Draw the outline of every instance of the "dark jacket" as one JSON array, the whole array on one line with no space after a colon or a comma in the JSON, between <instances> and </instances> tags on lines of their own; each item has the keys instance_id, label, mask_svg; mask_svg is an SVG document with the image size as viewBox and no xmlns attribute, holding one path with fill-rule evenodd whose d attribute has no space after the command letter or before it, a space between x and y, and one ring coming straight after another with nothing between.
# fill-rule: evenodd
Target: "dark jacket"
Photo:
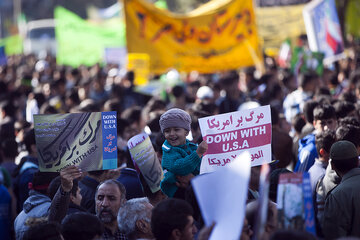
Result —
<instances>
[{"instance_id":1,"label":"dark jacket","mask_svg":"<svg viewBox=\"0 0 360 240\"><path fill-rule=\"evenodd\" d=\"M18 205L17 207L20 212L23 208L23 205L25 201L29 196L29 190L28 186L29 182L32 182L34 174L34 173L38 171L38 159L33 157L27 156L26 155L26 159L24 163L21 167L18 174L15 179L14 186L14 191L18 199Z\"/></svg>"},{"instance_id":2,"label":"dark jacket","mask_svg":"<svg viewBox=\"0 0 360 240\"><path fill-rule=\"evenodd\" d=\"M125 169L121 169L119 178L116 180L118 181L124 185L126 190L126 199L128 200L134 198L139 198L144 197L144 195L141 183L137 174L136 170L129 168L123 168Z\"/></svg>"},{"instance_id":3,"label":"dark jacket","mask_svg":"<svg viewBox=\"0 0 360 240\"><path fill-rule=\"evenodd\" d=\"M89 212L95 214L95 196L97 187L99 183L98 181L88 176L84 176L86 177L79 182L80 192L82 196L81 206Z\"/></svg>"},{"instance_id":4,"label":"dark jacket","mask_svg":"<svg viewBox=\"0 0 360 240\"><path fill-rule=\"evenodd\" d=\"M68 215L79 212L86 212L86 209L82 207L71 202L70 201L69 207L67 211L67 214L65 215Z\"/></svg>"},{"instance_id":5,"label":"dark jacket","mask_svg":"<svg viewBox=\"0 0 360 240\"><path fill-rule=\"evenodd\" d=\"M326 200L324 213L323 228L323 232L325 236L325 239L335 239L347 236L360 237L360 204L358 204L360 201L360 168L354 168L344 175L340 183L329 195Z\"/></svg>"}]
</instances>

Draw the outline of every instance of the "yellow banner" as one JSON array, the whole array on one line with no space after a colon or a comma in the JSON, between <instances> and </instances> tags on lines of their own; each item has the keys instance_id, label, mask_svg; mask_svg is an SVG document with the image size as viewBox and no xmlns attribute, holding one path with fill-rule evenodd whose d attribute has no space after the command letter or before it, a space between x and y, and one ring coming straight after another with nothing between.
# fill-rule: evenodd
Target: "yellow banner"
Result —
<instances>
[{"instance_id":1,"label":"yellow banner","mask_svg":"<svg viewBox=\"0 0 360 240\"><path fill-rule=\"evenodd\" d=\"M145 85L148 83L149 73L149 56L146 54L129 53L128 56L128 70L133 70L135 74L135 79L134 84L137 85Z\"/></svg>"},{"instance_id":2,"label":"yellow banner","mask_svg":"<svg viewBox=\"0 0 360 240\"><path fill-rule=\"evenodd\" d=\"M304 22L302 12L305 5L300 5L291 6L269 7L262 7L256 9L256 17L258 29L259 36L261 36L264 48L280 48L282 42L288 38L295 39L302 34L306 34Z\"/></svg>"},{"instance_id":3,"label":"yellow banner","mask_svg":"<svg viewBox=\"0 0 360 240\"><path fill-rule=\"evenodd\" d=\"M360 23L360 2L356 0L350 0L348 3L346 10L345 19L345 25L346 33L349 34L350 34L356 37L360 37L360 28L358 24Z\"/></svg>"},{"instance_id":4,"label":"yellow banner","mask_svg":"<svg viewBox=\"0 0 360 240\"><path fill-rule=\"evenodd\" d=\"M162 9L159 9L144 0L124 0L127 34L127 45L129 53L144 53L149 55L150 59L150 71L154 73L163 73L171 68L175 68L180 71L188 72L194 70L204 73L233 69L246 66L249 66L261 63L262 57L258 39L252 0L214 0L189 13L184 15L174 14Z\"/></svg>"}]
</instances>

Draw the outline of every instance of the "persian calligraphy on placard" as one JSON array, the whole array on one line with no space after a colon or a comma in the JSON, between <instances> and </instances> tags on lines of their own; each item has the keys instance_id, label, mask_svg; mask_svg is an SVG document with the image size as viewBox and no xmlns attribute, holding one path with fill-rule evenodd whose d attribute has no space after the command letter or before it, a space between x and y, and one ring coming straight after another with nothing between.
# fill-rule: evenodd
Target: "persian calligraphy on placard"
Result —
<instances>
[{"instance_id":1,"label":"persian calligraphy on placard","mask_svg":"<svg viewBox=\"0 0 360 240\"><path fill-rule=\"evenodd\" d=\"M35 136L39 162L40 171L55 172L60 170L70 165L77 165L84 171L108 169L112 169L117 167L117 130L116 112L94 112L90 113L74 113L62 114L40 115L34 115Z\"/></svg>"}]
</instances>

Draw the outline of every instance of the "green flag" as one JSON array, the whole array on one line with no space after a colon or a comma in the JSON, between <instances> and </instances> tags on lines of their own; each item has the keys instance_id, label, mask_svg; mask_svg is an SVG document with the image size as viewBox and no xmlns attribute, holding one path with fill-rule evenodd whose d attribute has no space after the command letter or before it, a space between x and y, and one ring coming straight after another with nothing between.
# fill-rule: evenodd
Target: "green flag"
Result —
<instances>
[{"instance_id":1,"label":"green flag","mask_svg":"<svg viewBox=\"0 0 360 240\"><path fill-rule=\"evenodd\" d=\"M350 0L347 6L345 18L345 23L346 33L352 34L354 36L359 38L360 36L360 30L359 26L360 18L359 12L360 14L360 2L357 0Z\"/></svg>"},{"instance_id":2,"label":"green flag","mask_svg":"<svg viewBox=\"0 0 360 240\"><path fill-rule=\"evenodd\" d=\"M20 35L13 35L0 40L0 46L4 46L5 48L5 54L8 56L12 55L19 54L23 53L23 41Z\"/></svg>"},{"instance_id":3,"label":"green flag","mask_svg":"<svg viewBox=\"0 0 360 240\"><path fill-rule=\"evenodd\" d=\"M77 67L82 64L89 66L102 62L105 48L108 47L125 47L125 25L123 21L119 19L113 19L97 25L86 21L82 19L73 13L61 7L56 7L55 12L56 27L55 31L57 43L57 63Z\"/></svg>"},{"instance_id":4,"label":"green flag","mask_svg":"<svg viewBox=\"0 0 360 240\"><path fill-rule=\"evenodd\" d=\"M322 76L324 68L323 64L324 54L319 52L317 52L305 51L303 47L295 47L293 50L292 54L291 63L291 69L294 74L304 73L310 70L314 71L321 76Z\"/></svg>"}]
</instances>

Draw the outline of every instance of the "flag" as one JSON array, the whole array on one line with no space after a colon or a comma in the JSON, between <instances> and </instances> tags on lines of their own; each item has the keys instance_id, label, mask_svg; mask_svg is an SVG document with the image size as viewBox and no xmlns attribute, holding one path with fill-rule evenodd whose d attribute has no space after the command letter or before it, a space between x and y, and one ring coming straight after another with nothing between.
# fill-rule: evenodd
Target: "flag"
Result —
<instances>
[{"instance_id":1,"label":"flag","mask_svg":"<svg viewBox=\"0 0 360 240\"><path fill-rule=\"evenodd\" d=\"M0 39L0 45L4 46L5 53L7 56L19 54L23 53L23 41L22 37L18 34L3 38L5 39Z\"/></svg>"},{"instance_id":2,"label":"flag","mask_svg":"<svg viewBox=\"0 0 360 240\"><path fill-rule=\"evenodd\" d=\"M278 59L278 63L280 67L284 68L288 67L289 62L291 57L291 41L292 40L288 39L287 40L283 42L280 48Z\"/></svg>"},{"instance_id":3,"label":"flag","mask_svg":"<svg viewBox=\"0 0 360 240\"><path fill-rule=\"evenodd\" d=\"M335 0L317 0L313 1L306 5L303 12L309 44L310 50L314 52L321 52L325 54L325 58L330 58L343 52L344 46L342 38L341 29L337 13L335 4Z\"/></svg>"},{"instance_id":4,"label":"flag","mask_svg":"<svg viewBox=\"0 0 360 240\"><path fill-rule=\"evenodd\" d=\"M360 30L359 26L360 18L360 1L356 0L349 0L346 11L345 20L345 25L346 33L351 34L356 37L360 37Z\"/></svg>"},{"instance_id":5,"label":"flag","mask_svg":"<svg viewBox=\"0 0 360 240\"><path fill-rule=\"evenodd\" d=\"M76 67L82 64L90 66L103 61L105 49L108 47L125 47L125 25L120 19L112 19L99 25L94 24L82 19L78 16L62 7L56 7L55 12L56 27L55 29L57 44L57 63Z\"/></svg>"},{"instance_id":6,"label":"flag","mask_svg":"<svg viewBox=\"0 0 360 240\"><path fill-rule=\"evenodd\" d=\"M295 47L292 52L291 63L291 69L293 73L297 76L298 74L303 73L310 71L314 71L320 76L322 76L324 68L323 62L324 56L324 54L320 52L314 52L307 50L306 50L302 47Z\"/></svg>"},{"instance_id":7,"label":"flag","mask_svg":"<svg viewBox=\"0 0 360 240\"><path fill-rule=\"evenodd\" d=\"M281 45L286 39L290 39L294 41L299 36L306 33L302 12L304 8L304 3L299 5L284 6L264 7L257 7L255 11L256 13L257 24L259 35L262 41L263 47L266 49L271 48L275 48L279 49Z\"/></svg>"}]
</instances>

